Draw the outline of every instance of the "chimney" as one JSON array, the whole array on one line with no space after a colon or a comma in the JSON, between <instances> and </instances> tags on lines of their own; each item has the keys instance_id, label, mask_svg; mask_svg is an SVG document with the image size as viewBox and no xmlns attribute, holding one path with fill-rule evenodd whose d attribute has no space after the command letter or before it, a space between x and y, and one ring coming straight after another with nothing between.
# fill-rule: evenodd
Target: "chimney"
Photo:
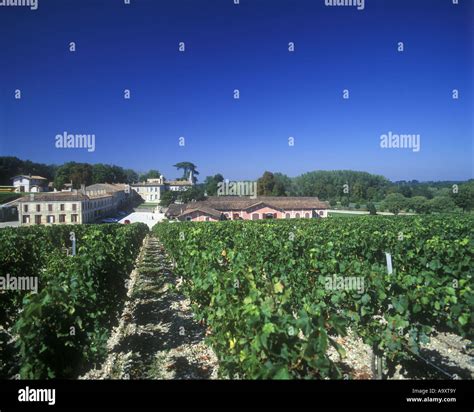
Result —
<instances>
[{"instance_id":1,"label":"chimney","mask_svg":"<svg viewBox=\"0 0 474 412\"><path fill-rule=\"evenodd\" d=\"M82 194L84 194L84 196L86 191L85 188L85 184L81 184L81 189L80 189Z\"/></svg>"}]
</instances>

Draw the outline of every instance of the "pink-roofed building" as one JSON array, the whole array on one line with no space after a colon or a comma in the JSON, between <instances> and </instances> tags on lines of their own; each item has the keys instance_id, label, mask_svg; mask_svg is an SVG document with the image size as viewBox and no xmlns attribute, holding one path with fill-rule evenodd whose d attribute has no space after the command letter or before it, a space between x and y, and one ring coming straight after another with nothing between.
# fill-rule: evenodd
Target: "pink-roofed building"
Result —
<instances>
[{"instance_id":1,"label":"pink-roofed building","mask_svg":"<svg viewBox=\"0 0 474 412\"><path fill-rule=\"evenodd\" d=\"M180 205L179 208L171 207L167 213L167 218L175 218L179 220L202 221L235 220L287 219L296 218L324 218L328 216L327 212L329 204L321 201L317 198L299 197L260 197L255 199L233 196L223 196L221 197L211 197L204 201L198 202L193 202L186 205Z\"/></svg>"}]
</instances>

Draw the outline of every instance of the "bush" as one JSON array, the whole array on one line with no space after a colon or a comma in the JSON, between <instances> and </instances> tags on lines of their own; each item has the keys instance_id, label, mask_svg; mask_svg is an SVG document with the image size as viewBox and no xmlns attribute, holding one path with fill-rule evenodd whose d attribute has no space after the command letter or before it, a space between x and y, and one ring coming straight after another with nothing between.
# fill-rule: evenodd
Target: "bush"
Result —
<instances>
[{"instance_id":1,"label":"bush","mask_svg":"<svg viewBox=\"0 0 474 412\"><path fill-rule=\"evenodd\" d=\"M38 294L25 293L22 310L13 328L18 337L16 344L19 354L20 374L23 379L74 378L94 362L100 361L105 354L107 338L117 318L124 300L126 291L125 280L132 268L144 237L148 231L148 227L142 223L131 225L93 225L68 227L66 231L71 229L78 233L77 255L66 257L61 248L42 251L47 257L41 270L41 287ZM58 226L47 228L30 228L33 233L64 234L65 228ZM38 250L49 247L46 235L44 241L39 243Z\"/></svg>"},{"instance_id":2,"label":"bush","mask_svg":"<svg viewBox=\"0 0 474 412\"><path fill-rule=\"evenodd\" d=\"M367 204L367 210L368 210L370 215L376 215L377 213L376 207L375 207L374 203L370 202L368 203Z\"/></svg>"},{"instance_id":3,"label":"bush","mask_svg":"<svg viewBox=\"0 0 474 412\"><path fill-rule=\"evenodd\" d=\"M341 200L341 205L345 207L348 207L350 203L349 198L347 197L343 197Z\"/></svg>"},{"instance_id":4,"label":"bush","mask_svg":"<svg viewBox=\"0 0 474 412\"><path fill-rule=\"evenodd\" d=\"M390 212L396 215L401 211L408 207L408 203L407 200L402 194L398 193L394 193L387 195L387 196L383 202L384 208L388 210Z\"/></svg>"}]
</instances>

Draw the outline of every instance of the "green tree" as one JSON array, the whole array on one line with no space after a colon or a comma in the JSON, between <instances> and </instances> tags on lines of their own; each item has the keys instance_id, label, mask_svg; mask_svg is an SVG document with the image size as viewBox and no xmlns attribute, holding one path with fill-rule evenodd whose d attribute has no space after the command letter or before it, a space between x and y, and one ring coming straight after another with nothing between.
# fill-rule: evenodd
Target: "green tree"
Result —
<instances>
[{"instance_id":1,"label":"green tree","mask_svg":"<svg viewBox=\"0 0 474 412\"><path fill-rule=\"evenodd\" d=\"M208 196L217 196L218 186L219 183L224 181L224 177L220 174L217 174L213 176L207 176L204 182L204 184L205 190Z\"/></svg>"},{"instance_id":2,"label":"green tree","mask_svg":"<svg viewBox=\"0 0 474 412\"><path fill-rule=\"evenodd\" d=\"M136 183L139 181L139 177L137 173L132 169L126 169L124 170L125 178L125 182L129 184Z\"/></svg>"},{"instance_id":3,"label":"green tree","mask_svg":"<svg viewBox=\"0 0 474 412\"><path fill-rule=\"evenodd\" d=\"M342 207L348 207L350 203L350 201L348 197L347 196L343 196L345 197L342 197L340 202Z\"/></svg>"},{"instance_id":4,"label":"green tree","mask_svg":"<svg viewBox=\"0 0 474 412\"><path fill-rule=\"evenodd\" d=\"M402 194L398 193L393 193L388 195L387 195L384 201L383 200L384 208L386 209L390 212L396 215L402 210L406 208L408 206L407 201L407 200Z\"/></svg>"},{"instance_id":5,"label":"green tree","mask_svg":"<svg viewBox=\"0 0 474 412\"><path fill-rule=\"evenodd\" d=\"M101 163L98 163L92 166L92 183L112 183L112 176L111 172L110 167Z\"/></svg>"},{"instance_id":6,"label":"green tree","mask_svg":"<svg viewBox=\"0 0 474 412\"><path fill-rule=\"evenodd\" d=\"M144 182L148 179L156 179L160 178L161 174L158 170L154 169L152 169L147 172L147 173L140 175L139 180L143 182Z\"/></svg>"},{"instance_id":7,"label":"green tree","mask_svg":"<svg viewBox=\"0 0 474 412\"><path fill-rule=\"evenodd\" d=\"M273 173L268 171L265 171L261 178L260 177L257 181L257 192L258 196L271 196L273 195L273 191L276 183L275 178Z\"/></svg>"},{"instance_id":8,"label":"green tree","mask_svg":"<svg viewBox=\"0 0 474 412\"><path fill-rule=\"evenodd\" d=\"M189 177L189 173L192 171L193 175L194 184L197 180L196 176L200 174L197 170L197 166L191 162L185 162L180 162L174 165L173 167L175 167L179 170L183 170L183 174L182 179L186 181Z\"/></svg>"},{"instance_id":9,"label":"green tree","mask_svg":"<svg viewBox=\"0 0 474 412\"><path fill-rule=\"evenodd\" d=\"M474 180L471 180L466 183L458 186L458 191L451 191L451 196L455 204L464 211L474 210Z\"/></svg>"},{"instance_id":10,"label":"green tree","mask_svg":"<svg viewBox=\"0 0 474 412\"><path fill-rule=\"evenodd\" d=\"M409 208L415 212L421 214L430 212L429 211L429 207L428 200L426 197L422 196L415 196L408 200L408 202Z\"/></svg>"},{"instance_id":11,"label":"green tree","mask_svg":"<svg viewBox=\"0 0 474 412\"><path fill-rule=\"evenodd\" d=\"M330 199L347 195L345 189L348 188L351 198L361 200L380 200L385 194L391 183L384 177L363 172L347 170L340 170L336 171L315 171L306 173L296 177L292 181L294 189L293 193L300 196L316 196L322 199Z\"/></svg>"},{"instance_id":12,"label":"green tree","mask_svg":"<svg viewBox=\"0 0 474 412\"><path fill-rule=\"evenodd\" d=\"M438 213L447 212L451 212L455 210L456 209L456 205L452 198L448 196L437 196L435 197L429 201L429 207L432 212L440 212Z\"/></svg>"},{"instance_id":13,"label":"green tree","mask_svg":"<svg viewBox=\"0 0 474 412\"><path fill-rule=\"evenodd\" d=\"M376 215L377 213L377 211L374 203L370 202L368 202L366 206L368 211L370 215Z\"/></svg>"},{"instance_id":14,"label":"green tree","mask_svg":"<svg viewBox=\"0 0 474 412\"><path fill-rule=\"evenodd\" d=\"M90 185L93 181L93 169L91 165L87 163L68 162L59 167L56 172L56 176L54 182L55 188L59 189L63 188L64 184L71 182L73 183L73 188L78 189L80 188L82 184L86 185Z\"/></svg>"},{"instance_id":15,"label":"green tree","mask_svg":"<svg viewBox=\"0 0 474 412\"><path fill-rule=\"evenodd\" d=\"M178 199L182 201L184 203L188 203L194 201L199 201L204 200L206 199L205 194L204 195L205 190L203 185L198 185L191 187L183 191L179 192Z\"/></svg>"},{"instance_id":16,"label":"green tree","mask_svg":"<svg viewBox=\"0 0 474 412\"><path fill-rule=\"evenodd\" d=\"M164 207L168 207L168 206L176 201L178 196L178 192L174 191L165 191L161 196L159 204Z\"/></svg>"},{"instance_id":17,"label":"green tree","mask_svg":"<svg viewBox=\"0 0 474 412\"><path fill-rule=\"evenodd\" d=\"M111 165L99 163L90 165L92 172L92 183L128 183L128 176L125 170L121 167L116 165Z\"/></svg>"},{"instance_id":18,"label":"green tree","mask_svg":"<svg viewBox=\"0 0 474 412\"><path fill-rule=\"evenodd\" d=\"M53 165L48 165L40 163L36 163L28 160L24 161L16 157L7 156L5 157L0 157L0 185L10 186L13 184L12 179L14 176L22 174L27 175L39 175L53 182L57 166Z\"/></svg>"},{"instance_id":19,"label":"green tree","mask_svg":"<svg viewBox=\"0 0 474 412\"><path fill-rule=\"evenodd\" d=\"M273 174L275 182L275 185L273 189L273 196L285 196L294 195L294 190L293 186L292 179L286 175L278 172Z\"/></svg>"}]
</instances>

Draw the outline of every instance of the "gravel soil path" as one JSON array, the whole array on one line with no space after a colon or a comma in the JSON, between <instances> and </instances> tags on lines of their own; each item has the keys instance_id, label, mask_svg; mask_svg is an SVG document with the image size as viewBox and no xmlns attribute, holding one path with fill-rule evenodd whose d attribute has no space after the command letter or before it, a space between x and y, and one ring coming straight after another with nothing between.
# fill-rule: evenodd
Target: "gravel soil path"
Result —
<instances>
[{"instance_id":1,"label":"gravel soil path","mask_svg":"<svg viewBox=\"0 0 474 412\"><path fill-rule=\"evenodd\" d=\"M217 379L218 363L214 352L204 343L205 329L194 318L190 306L190 302L175 290L176 280L172 275L170 262L162 246L156 238L149 236L145 240L142 250L138 258L137 267L131 274L128 290L128 298L118 325L114 330L108 342L108 356L101 368L89 371L82 379Z\"/></svg>"},{"instance_id":2,"label":"gravel soil path","mask_svg":"<svg viewBox=\"0 0 474 412\"><path fill-rule=\"evenodd\" d=\"M418 356L412 355L400 365L396 366L394 373L389 373L385 367L384 371L384 379L399 380L414 379L418 380L431 379L466 379L470 380L474 379L474 351L470 341L450 333L439 333L432 336L429 343L422 346ZM346 349L346 357L341 360L336 350L331 347L329 351L330 358L339 365L346 379L373 379L372 364L372 351L371 347L363 343L361 339L349 331L347 336L334 338Z\"/></svg>"}]
</instances>

